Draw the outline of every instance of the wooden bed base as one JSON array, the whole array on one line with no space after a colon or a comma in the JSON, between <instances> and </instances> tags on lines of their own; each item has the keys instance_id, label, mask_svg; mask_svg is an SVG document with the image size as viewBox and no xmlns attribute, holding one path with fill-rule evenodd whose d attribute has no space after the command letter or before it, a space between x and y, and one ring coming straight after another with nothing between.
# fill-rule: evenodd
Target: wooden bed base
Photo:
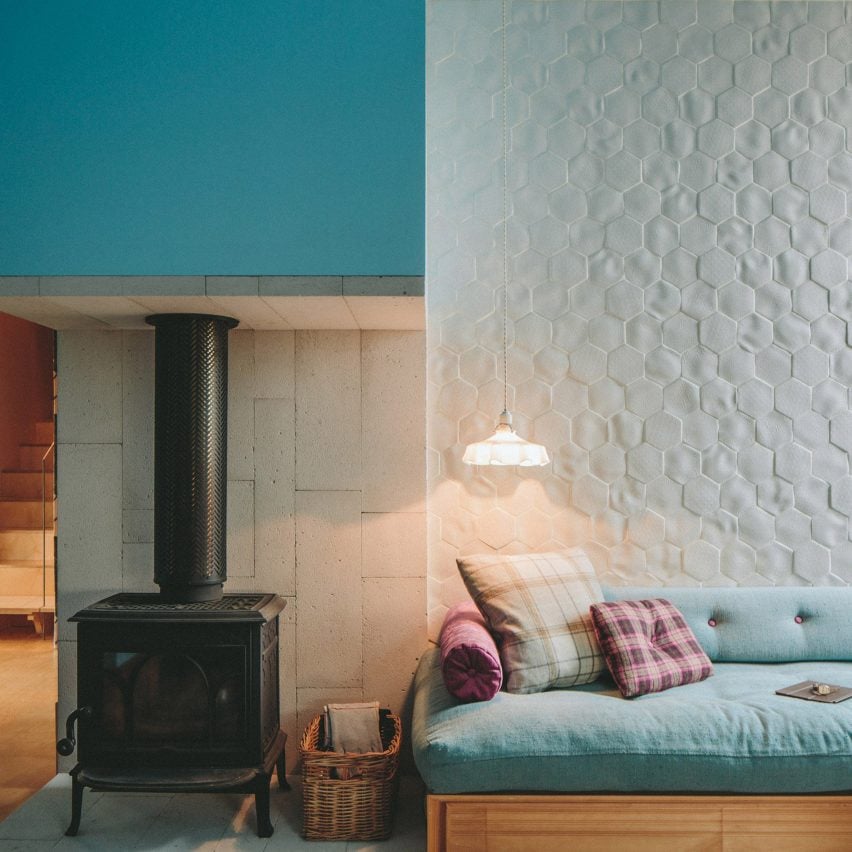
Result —
<instances>
[{"instance_id":1,"label":"wooden bed base","mask_svg":"<svg viewBox=\"0 0 852 852\"><path fill-rule=\"evenodd\" d=\"M567 852L625 852L661 852L708 852L714 850L745 852L804 852L849 852L852 848L852 795L778 796L667 795L479 794L455 795L427 795L427 852Z\"/></svg>"}]
</instances>

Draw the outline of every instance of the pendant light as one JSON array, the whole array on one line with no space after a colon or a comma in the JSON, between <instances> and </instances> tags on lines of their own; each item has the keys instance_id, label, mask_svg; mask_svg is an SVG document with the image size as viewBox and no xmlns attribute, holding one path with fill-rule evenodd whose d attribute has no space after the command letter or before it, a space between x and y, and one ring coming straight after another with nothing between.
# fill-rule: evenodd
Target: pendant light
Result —
<instances>
[{"instance_id":1,"label":"pendant light","mask_svg":"<svg viewBox=\"0 0 852 852\"><path fill-rule=\"evenodd\" d=\"M503 357L504 405L493 435L482 441L467 445L462 462L473 465L508 466L544 466L550 462L545 446L526 441L515 432L512 426L512 417L508 409L508 346L507 339L509 266L508 259L508 122L507 108L508 88L508 69L506 52L507 0L502 2L502 89L503 177Z\"/></svg>"}]
</instances>

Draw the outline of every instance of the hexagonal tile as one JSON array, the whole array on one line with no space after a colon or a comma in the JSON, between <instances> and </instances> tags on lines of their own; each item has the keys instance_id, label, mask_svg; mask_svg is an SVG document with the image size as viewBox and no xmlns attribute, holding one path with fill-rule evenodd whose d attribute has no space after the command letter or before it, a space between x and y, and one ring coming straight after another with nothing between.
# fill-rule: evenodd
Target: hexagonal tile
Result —
<instances>
[{"instance_id":1,"label":"hexagonal tile","mask_svg":"<svg viewBox=\"0 0 852 852\"><path fill-rule=\"evenodd\" d=\"M772 199L774 216L787 224L793 224L800 220L808 215L808 195L801 188L791 185L785 185L773 193Z\"/></svg>"},{"instance_id":2,"label":"hexagonal tile","mask_svg":"<svg viewBox=\"0 0 852 852\"><path fill-rule=\"evenodd\" d=\"M813 89L806 89L799 92L791 98L791 117L805 126L809 128L815 125L825 118L826 112L826 100L823 94Z\"/></svg>"},{"instance_id":3,"label":"hexagonal tile","mask_svg":"<svg viewBox=\"0 0 852 852\"><path fill-rule=\"evenodd\" d=\"M737 387L752 377L755 373L756 362L753 354L737 346L733 346L719 354L719 377Z\"/></svg>"},{"instance_id":4,"label":"hexagonal tile","mask_svg":"<svg viewBox=\"0 0 852 852\"><path fill-rule=\"evenodd\" d=\"M660 65L651 59L642 55L624 65L624 73L625 85L639 94L643 94L657 87L660 82Z\"/></svg>"},{"instance_id":5,"label":"hexagonal tile","mask_svg":"<svg viewBox=\"0 0 852 852\"><path fill-rule=\"evenodd\" d=\"M846 411L842 411L831 418L830 425L830 440L834 445L847 452L852 452L852 412Z\"/></svg>"},{"instance_id":6,"label":"hexagonal tile","mask_svg":"<svg viewBox=\"0 0 852 852\"><path fill-rule=\"evenodd\" d=\"M813 280L827 288L831 288L841 284L848 280L847 259L837 252L830 249L821 252L811 259L810 269Z\"/></svg>"},{"instance_id":7,"label":"hexagonal tile","mask_svg":"<svg viewBox=\"0 0 852 852\"><path fill-rule=\"evenodd\" d=\"M624 450L608 443L590 452L589 465L590 472L599 479L607 483L611 483L626 474L626 460Z\"/></svg>"},{"instance_id":8,"label":"hexagonal tile","mask_svg":"<svg viewBox=\"0 0 852 852\"><path fill-rule=\"evenodd\" d=\"M657 478L663 472L663 452L648 444L644 443L627 450L627 473L640 482L647 483Z\"/></svg>"},{"instance_id":9,"label":"hexagonal tile","mask_svg":"<svg viewBox=\"0 0 852 852\"><path fill-rule=\"evenodd\" d=\"M809 83L816 90L824 94L829 95L835 92L845 84L844 65L833 57L823 57L812 64L809 69Z\"/></svg>"},{"instance_id":10,"label":"hexagonal tile","mask_svg":"<svg viewBox=\"0 0 852 852\"><path fill-rule=\"evenodd\" d=\"M719 574L721 554L719 550L706 541L695 541L686 545L683 554L683 569L686 574L700 582L709 580Z\"/></svg>"},{"instance_id":11,"label":"hexagonal tile","mask_svg":"<svg viewBox=\"0 0 852 852\"><path fill-rule=\"evenodd\" d=\"M830 224L842 218L846 212L846 199L844 193L836 187L829 184L820 186L810 193L810 214L825 223Z\"/></svg>"},{"instance_id":12,"label":"hexagonal tile","mask_svg":"<svg viewBox=\"0 0 852 852\"><path fill-rule=\"evenodd\" d=\"M646 314L641 314L629 320L625 325L626 340L629 345L641 352L648 353L661 344L662 337L661 324L658 320Z\"/></svg>"},{"instance_id":13,"label":"hexagonal tile","mask_svg":"<svg viewBox=\"0 0 852 852\"><path fill-rule=\"evenodd\" d=\"M811 398L811 389L796 379L790 379L777 385L775 391L775 405L779 412L793 418L803 414L810 408Z\"/></svg>"},{"instance_id":14,"label":"hexagonal tile","mask_svg":"<svg viewBox=\"0 0 852 852\"><path fill-rule=\"evenodd\" d=\"M771 75L771 65L767 61L756 56L750 55L737 62L734 68L734 82L737 87L753 95L768 88Z\"/></svg>"},{"instance_id":15,"label":"hexagonal tile","mask_svg":"<svg viewBox=\"0 0 852 852\"><path fill-rule=\"evenodd\" d=\"M618 412L608 420L608 440L625 451L640 444L642 439L642 420L630 411L625 410Z\"/></svg>"},{"instance_id":16,"label":"hexagonal tile","mask_svg":"<svg viewBox=\"0 0 852 852\"><path fill-rule=\"evenodd\" d=\"M680 444L667 450L664 455L664 463L665 475L679 484L683 485L698 476L700 468L700 454L694 449L682 444Z\"/></svg>"},{"instance_id":17,"label":"hexagonal tile","mask_svg":"<svg viewBox=\"0 0 852 852\"><path fill-rule=\"evenodd\" d=\"M660 193L645 184L638 184L623 194L624 208L626 214L638 223L643 223L650 220L660 213L661 203ZM641 241L641 229L639 235Z\"/></svg>"},{"instance_id":18,"label":"hexagonal tile","mask_svg":"<svg viewBox=\"0 0 852 852\"><path fill-rule=\"evenodd\" d=\"M578 155L583 151L585 142L585 128L570 118L564 118L547 129L548 148L554 153L568 160Z\"/></svg>"},{"instance_id":19,"label":"hexagonal tile","mask_svg":"<svg viewBox=\"0 0 852 852\"><path fill-rule=\"evenodd\" d=\"M747 222L753 225L765 219L771 211L771 195L766 189L755 184L750 184L737 193L736 204L737 214Z\"/></svg>"},{"instance_id":20,"label":"hexagonal tile","mask_svg":"<svg viewBox=\"0 0 852 852\"><path fill-rule=\"evenodd\" d=\"M756 501L756 485L748 482L738 475L734 475L722 484L720 490L720 505L727 511L737 516L743 511L753 506Z\"/></svg>"},{"instance_id":21,"label":"hexagonal tile","mask_svg":"<svg viewBox=\"0 0 852 852\"><path fill-rule=\"evenodd\" d=\"M826 418L831 418L845 409L848 404L848 391L846 387L832 379L826 379L812 386L812 409Z\"/></svg>"},{"instance_id":22,"label":"hexagonal tile","mask_svg":"<svg viewBox=\"0 0 852 852\"><path fill-rule=\"evenodd\" d=\"M697 82L697 70L695 64L683 56L675 56L664 63L661 70L661 80L663 87L675 95L679 96L694 88Z\"/></svg>"},{"instance_id":23,"label":"hexagonal tile","mask_svg":"<svg viewBox=\"0 0 852 852\"><path fill-rule=\"evenodd\" d=\"M771 543L774 537L774 525L772 516L762 509L756 506L744 508L738 516L738 533L741 540L757 549Z\"/></svg>"},{"instance_id":24,"label":"hexagonal tile","mask_svg":"<svg viewBox=\"0 0 852 852\"><path fill-rule=\"evenodd\" d=\"M717 224L731 217L734 211L734 194L729 190L718 184L714 184L698 193L698 209L701 216L710 221Z\"/></svg>"},{"instance_id":25,"label":"hexagonal tile","mask_svg":"<svg viewBox=\"0 0 852 852\"><path fill-rule=\"evenodd\" d=\"M622 63L608 55L595 57L586 67L586 84L593 90L601 94L605 94L622 84Z\"/></svg>"},{"instance_id":26,"label":"hexagonal tile","mask_svg":"<svg viewBox=\"0 0 852 852\"><path fill-rule=\"evenodd\" d=\"M507 545L515 539L515 518L501 509L494 509L476 519L475 526L477 536L484 543L490 547L498 549Z\"/></svg>"},{"instance_id":27,"label":"hexagonal tile","mask_svg":"<svg viewBox=\"0 0 852 852\"><path fill-rule=\"evenodd\" d=\"M772 64L772 85L778 90L788 95L792 95L804 88L808 82L808 71L807 64L794 56L784 56Z\"/></svg>"},{"instance_id":28,"label":"hexagonal tile","mask_svg":"<svg viewBox=\"0 0 852 852\"><path fill-rule=\"evenodd\" d=\"M803 255L793 249L787 249L779 254L774 260L774 279L787 288L795 288L804 283L808 277L808 261Z\"/></svg>"},{"instance_id":29,"label":"hexagonal tile","mask_svg":"<svg viewBox=\"0 0 852 852\"><path fill-rule=\"evenodd\" d=\"M571 489L573 506L588 515L593 516L605 510L607 505L607 487L605 483L591 475L585 475L573 482Z\"/></svg>"},{"instance_id":30,"label":"hexagonal tile","mask_svg":"<svg viewBox=\"0 0 852 852\"><path fill-rule=\"evenodd\" d=\"M641 111L642 117L651 124L658 127L662 127L675 119L678 114L678 104L677 97L665 88L657 88L643 95Z\"/></svg>"},{"instance_id":31,"label":"hexagonal tile","mask_svg":"<svg viewBox=\"0 0 852 852\"><path fill-rule=\"evenodd\" d=\"M773 334L773 327L771 322L758 314L751 314L746 316L739 322L737 339L740 346L753 353L760 351L771 343Z\"/></svg>"},{"instance_id":32,"label":"hexagonal tile","mask_svg":"<svg viewBox=\"0 0 852 852\"><path fill-rule=\"evenodd\" d=\"M718 166L718 182L731 191L736 192L753 182L753 169L751 160L747 158L737 151L733 151L722 158Z\"/></svg>"},{"instance_id":33,"label":"hexagonal tile","mask_svg":"<svg viewBox=\"0 0 852 852\"><path fill-rule=\"evenodd\" d=\"M699 256L710 250L716 243L717 236L715 224L702 216L694 216L680 226L680 244L686 251L694 256Z\"/></svg>"},{"instance_id":34,"label":"hexagonal tile","mask_svg":"<svg viewBox=\"0 0 852 852\"><path fill-rule=\"evenodd\" d=\"M736 389L727 382L720 379L715 379L702 386L700 392L701 406L702 410L714 417L719 418L735 409L736 405Z\"/></svg>"},{"instance_id":35,"label":"hexagonal tile","mask_svg":"<svg viewBox=\"0 0 852 852\"><path fill-rule=\"evenodd\" d=\"M775 450L788 443L792 440L793 436L791 420L779 412L774 411L757 422L755 431L757 442L770 450Z\"/></svg>"},{"instance_id":36,"label":"hexagonal tile","mask_svg":"<svg viewBox=\"0 0 852 852\"><path fill-rule=\"evenodd\" d=\"M572 249L581 255L590 256L603 247L605 238L605 228L600 222L589 218L580 218L569 225L569 243Z\"/></svg>"},{"instance_id":37,"label":"hexagonal tile","mask_svg":"<svg viewBox=\"0 0 852 852\"><path fill-rule=\"evenodd\" d=\"M539 195L534 185L530 184L515 194L514 208L517 216L518 194L525 192L529 193L529 198L534 199L536 206L529 212L536 217L529 220L536 221L544 216L547 211L558 220L569 224L586 215L587 211L585 194L575 187L566 184L545 195Z\"/></svg>"},{"instance_id":38,"label":"hexagonal tile","mask_svg":"<svg viewBox=\"0 0 852 852\"><path fill-rule=\"evenodd\" d=\"M587 148L593 154L602 158L610 156L620 150L623 144L623 128L605 117L589 127L586 134Z\"/></svg>"},{"instance_id":39,"label":"hexagonal tile","mask_svg":"<svg viewBox=\"0 0 852 852\"><path fill-rule=\"evenodd\" d=\"M714 182L715 172L715 162L706 154L700 151L695 151L683 160L680 165L680 179L683 184L697 191L701 190L709 186Z\"/></svg>"},{"instance_id":40,"label":"hexagonal tile","mask_svg":"<svg viewBox=\"0 0 852 852\"><path fill-rule=\"evenodd\" d=\"M715 115L715 99L712 94L696 87L680 97L680 106L679 111L681 118L691 125L697 127L702 125L713 119Z\"/></svg>"},{"instance_id":41,"label":"hexagonal tile","mask_svg":"<svg viewBox=\"0 0 852 852\"><path fill-rule=\"evenodd\" d=\"M808 542L795 549L793 557L793 568L795 574L813 584L817 584L829 574L830 568L830 555L828 549L815 542Z\"/></svg>"},{"instance_id":42,"label":"hexagonal tile","mask_svg":"<svg viewBox=\"0 0 852 852\"><path fill-rule=\"evenodd\" d=\"M657 449L664 450L670 448L681 441L681 420L666 412L657 412L646 419L644 432L646 442Z\"/></svg>"},{"instance_id":43,"label":"hexagonal tile","mask_svg":"<svg viewBox=\"0 0 852 852\"><path fill-rule=\"evenodd\" d=\"M773 88L769 88L755 96L754 103L754 118L771 129L776 127L789 117L789 101L787 96Z\"/></svg>"},{"instance_id":44,"label":"hexagonal tile","mask_svg":"<svg viewBox=\"0 0 852 852\"><path fill-rule=\"evenodd\" d=\"M662 405L662 386L643 377L630 383L627 388L625 397L627 409L643 418L661 409Z\"/></svg>"},{"instance_id":45,"label":"hexagonal tile","mask_svg":"<svg viewBox=\"0 0 852 852\"><path fill-rule=\"evenodd\" d=\"M715 287L719 287L734 279L736 272L736 261L729 253L717 247L703 254L698 261L698 271L700 278Z\"/></svg>"},{"instance_id":46,"label":"hexagonal tile","mask_svg":"<svg viewBox=\"0 0 852 852\"><path fill-rule=\"evenodd\" d=\"M645 374L647 378L663 387L667 385L680 375L680 358L676 352L662 345L648 353L645 360Z\"/></svg>"},{"instance_id":47,"label":"hexagonal tile","mask_svg":"<svg viewBox=\"0 0 852 852\"><path fill-rule=\"evenodd\" d=\"M604 49L606 53L620 62L625 63L637 57L641 51L641 43L640 36L636 29L624 23L615 25L604 34Z\"/></svg>"},{"instance_id":48,"label":"hexagonal tile","mask_svg":"<svg viewBox=\"0 0 852 852\"><path fill-rule=\"evenodd\" d=\"M660 130L643 119L638 119L624 127L623 138L624 149L638 157L642 158L647 156L659 149L660 141Z\"/></svg>"},{"instance_id":49,"label":"hexagonal tile","mask_svg":"<svg viewBox=\"0 0 852 852\"><path fill-rule=\"evenodd\" d=\"M828 53L833 57L842 62L852 62L852 25L847 24L846 26L840 26L832 30L828 35Z\"/></svg>"},{"instance_id":50,"label":"hexagonal tile","mask_svg":"<svg viewBox=\"0 0 852 852\"><path fill-rule=\"evenodd\" d=\"M771 256L781 253L791 245L791 237L789 225L776 217L771 216L756 224L754 234L755 248L764 253Z\"/></svg>"},{"instance_id":51,"label":"hexagonal tile","mask_svg":"<svg viewBox=\"0 0 852 852\"><path fill-rule=\"evenodd\" d=\"M621 151L606 159L605 164L605 170L606 182L616 189L624 191L639 182L641 175L640 162L638 158L626 151Z\"/></svg>"},{"instance_id":52,"label":"hexagonal tile","mask_svg":"<svg viewBox=\"0 0 852 852\"><path fill-rule=\"evenodd\" d=\"M574 417L588 408L588 385L578 382L570 378L566 378L554 385L552 396L553 409L567 417Z\"/></svg>"},{"instance_id":53,"label":"hexagonal tile","mask_svg":"<svg viewBox=\"0 0 852 852\"><path fill-rule=\"evenodd\" d=\"M733 68L732 64L718 56L711 56L698 64L698 79L700 87L711 94L716 95L733 86Z\"/></svg>"},{"instance_id":54,"label":"hexagonal tile","mask_svg":"<svg viewBox=\"0 0 852 852\"><path fill-rule=\"evenodd\" d=\"M616 317L609 314L605 314L594 318L589 322L589 339L591 343L606 352L619 345L624 340L624 323Z\"/></svg>"}]
</instances>

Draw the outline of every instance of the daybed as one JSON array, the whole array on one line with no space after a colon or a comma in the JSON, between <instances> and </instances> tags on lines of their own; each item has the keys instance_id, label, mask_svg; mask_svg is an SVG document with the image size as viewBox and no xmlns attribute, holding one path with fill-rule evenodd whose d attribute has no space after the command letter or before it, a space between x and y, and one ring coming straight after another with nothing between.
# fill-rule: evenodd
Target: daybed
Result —
<instances>
[{"instance_id":1,"label":"daybed","mask_svg":"<svg viewBox=\"0 0 852 852\"><path fill-rule=\"evenodd\" d=\"M852 588L785 588L734 589L616 588L605 590L607 600L665 597L679 609L714 664L714 674L708 680L633 699L624 699L608 678L575 688L520 695L501 692L489 702L461 704L445 690L437 648L423 655L416 677L412 741L416 762L428 788L428 841L430 850L565 849L852 849L852 702L825 704L776 695L775 690L806 679L852 686Z\"/></svg>"}]
</instances>

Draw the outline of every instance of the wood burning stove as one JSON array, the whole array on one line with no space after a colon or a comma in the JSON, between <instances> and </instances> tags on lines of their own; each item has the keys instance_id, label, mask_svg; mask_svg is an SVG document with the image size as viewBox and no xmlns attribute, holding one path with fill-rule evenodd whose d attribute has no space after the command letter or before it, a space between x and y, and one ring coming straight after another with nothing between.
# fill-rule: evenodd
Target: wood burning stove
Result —
<instances>
[{"instance_id":1,"label":"wood burning stove","mask_svg":"<svg viewBox=\"0 0 852 852\"><path fill-rule=\"evenodd\" d=\"M218 601L180 605L164 604L158 594L117 594L83 609L70 620L78 622L78 709L74 715L80 728L76 738L79 762L72 771L72 821L67 833L74 836L79 828L84 786L99 790L195 792L242 791L255 793L258 835L267 837L273 832L269 818L269 788L273 766L277 769L279 785L286 787L284 772L284 735L279 726L278 618L285 601L270 594L226 595ZM58 743L59 753L70 754L76 746L72 718L67 737Z\"/></svg>"},{"instance_id":2,"label":"wood burning stove","mask_svg":"<svg viewBox=\"0 0 852 852\"><path fill-rule=\"evenodd\" d=\"M171 314L148 318L156 330L155 487L155 579L162 589L159 594L119 594L91 604L69 619L77 624L78 663L77 682L78 708L67 719L66 736L56 747L65 756L78 749L78 762L72 771L72 821L66 833L74 836L79 828L84 787L111 791L178 792L244 791L255 794L258 836L270 837L269 792L273 767L281 787L287 787L284 772L285 735L279 725L279 615L286 603L274 594L222 594L225 578L225 533L227 398L227 332L237 322L227 317Z\"/></svg>"}]
</instances>

